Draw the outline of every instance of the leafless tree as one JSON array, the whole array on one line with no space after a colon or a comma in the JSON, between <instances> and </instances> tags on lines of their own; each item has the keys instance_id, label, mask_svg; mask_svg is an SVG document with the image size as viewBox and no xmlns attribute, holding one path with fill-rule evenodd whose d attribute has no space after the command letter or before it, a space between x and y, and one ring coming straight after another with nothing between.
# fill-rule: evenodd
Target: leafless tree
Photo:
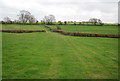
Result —
<instances>
[{"instance_id":1,"label":"leafless tree","mask_svg":"<svg viewBox=\"0 0 120 81\"><path fill-rule=\"evenodd\" d=\"M103 25L102 21L99 19L98 18L98 23L101 25Z\"/></svg>"},{"instance_id":2,"label":"leafless tree","mask_svg":"<svg viewBox=\"0 0 120 81\"><path fill-rule=\"evenodd\" d=\"M54 24L52 23L56 21L56 20L54 15L47 15L49 16L44 16L43 20L41 20L47 24Z\"/></svg>"},{"instance_id":3,"label":"leafless tree","mask_svg":"<svg viewBox=\"0 0 120 81\"><path fill-rule=\"evenodd\" d=\"M95 18L91 18L90 20L89 18L89 22L94 24L95 26L97 23L102 24L102 21L99 19Z\"/></svg>"},{"instance_id":4,"label":"leafless tree","mask_svg":"<svg viewBox=\"0 0 120 81\"><path fill-rule=\"evenodd\" d=\"M20 20L22 23L31 22L29 23L33 22L36 22L36 20L34 16L32 15L31 14L31 13L25 10L21 10L19 16L18 14L19 18L19 22Z\"/></svg>"},{"instance_id":5,"label":"leafless tree","mask_svg":"<svg viewBox=\"0 0 120 81\"><path fill-rule=\"evenodd\" d=\"M12 20L8 17L4 17L4 22L10 22Z\"/></svg>"},{"instance_id":6,"label":"leafless tree","mask_svg":"<svg viewBox=\"0 0 120 81\"><path fill-rule=\"evenodd\" d=\"M32 15L29 17L29 22L32 23L33 22L37 22L36 18Z\"/></svg>"}]
</instances>

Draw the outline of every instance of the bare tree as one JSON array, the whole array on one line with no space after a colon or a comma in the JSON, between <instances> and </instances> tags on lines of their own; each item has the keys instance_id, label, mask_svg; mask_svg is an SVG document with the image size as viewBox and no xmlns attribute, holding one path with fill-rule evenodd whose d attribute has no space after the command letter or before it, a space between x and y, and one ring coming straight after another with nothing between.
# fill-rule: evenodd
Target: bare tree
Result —
<instances>
[{"instance_id":1,"label":"bare tree","mask_svg":"<svg viewBox=\"0 0 120 81\"><path fill-rule=\"evenodd\" d=\"M29 17L29 21L30 23L35 22L37 21L35 17L32 15L30 16Z\"/></svg>"},{"instance_id":2,"label":"bare tree","mask_svg":"<svg viewBox=\"0 0 120 81\"><path fill-rule=\"evenodd\" d=\"M41 21L47 24L49 24L50 21L49 20L48 16L44 16L43 20Z\"/></svg>"},{"instance_id":3,"label":"bare tree","mask_svg":"<svg viewBox=\"0 0 120 81\"><path fill-rule=\"evenodd\" d=\"M89 22L94 24L95 26L98 22L101 26L102 22L100 19L95 18L91 18L90 20L89 18Z\"/></svg>"},{"instance_id":4,"label":"bare tree","mask_svg":"<svg viewBox=\"0 0 120 81\"><path fill-rule=\"evenodd\" d=\"M36 20L34 16L32 15L31 14L31 13L25 10L21 10L19 16L18 14L19 18L19 22L20 20L22 23L31 22L29 23L36 22Z\"/></svg>"},{"instance_id":5,"label":"bare tree","mask_svg":"<svg viewBox=\"0 0 120 81\"><path fill-rule=\"evenodd\" d=\"M8 17L4 17L4 22L11 22L11 19Z\"/></svg>"},{"instance_id":6,"label":"bare tree","mask_svg":"<svg viewBox=\"0 0 120 81\"><path fill-rule=\"evenodd\" d=\"M49 15L50 21L51 23L56 21L55 16L53 15Z\"/></svg>"},{"instance_id":7,"label":"bare tree","mask_svg":"<svg viewBox=\"0 0 120 81\"><path fill-rule=\"evenodd\" d=\"M43 20L41 21L43 21L47 24L54 24L52 23L56 21L56 20L54 15L47 15L49 16L44 16Z\"/></svg>"},{"instance_id":8,"label":"bare tree","mask_svg":"<svg viewBox=\"0 0 120 81\"><path fill-rule=\"evenodd\" d=\"M98 23L101 25L103 25L102 21L99 19L98 18Z\"/></svg>"},{"instance_id":9,"label":"bare tree","mask_svg":"<svg viewBox=\"0 0 120 81\"><path fill-rule=\"evenodd\" d=\"M95 26L97 22L97 18L92 18L88 20L90 21L89 22L93 23Z\"/></svg>"}]
</instances>

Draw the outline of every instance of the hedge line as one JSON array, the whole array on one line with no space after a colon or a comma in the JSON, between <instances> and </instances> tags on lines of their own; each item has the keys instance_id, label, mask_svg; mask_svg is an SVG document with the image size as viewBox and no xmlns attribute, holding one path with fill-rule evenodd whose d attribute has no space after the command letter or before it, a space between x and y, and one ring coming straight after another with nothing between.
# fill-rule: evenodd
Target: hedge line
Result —
<instances>
[{"instance_id":1,"label":"hedge line","mask_svg":"<svg viewBox=\"0 0 120 81\"><path fill-rule=\"evenodd\" d=\"M108 34L100 34L90 33L86 33L74 32L70 32L62 30L58 30L50 27L46 25L44 26L46 27L52 31L52 32L56 32L60 33L64 35L74 36L87 37L100 37L113 38L120 38L120 35Z\"/></svg>"},{"instance_id":2,"label":"hedge line","mask_svg":"<svg viewBox=\"0 0 120 81\"><path fill-rule=\"evenodd\" d=\"M26 33L39 32L47 32L44 30L0 30L0 32L4 32L13 33Z\"/></svg>"}]
</instances>

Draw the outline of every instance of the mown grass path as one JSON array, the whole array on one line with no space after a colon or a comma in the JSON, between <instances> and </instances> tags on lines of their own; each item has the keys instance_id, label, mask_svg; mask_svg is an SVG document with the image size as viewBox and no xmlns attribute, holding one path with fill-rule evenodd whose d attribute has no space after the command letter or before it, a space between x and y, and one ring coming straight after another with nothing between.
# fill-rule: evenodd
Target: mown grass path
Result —
<instances>
[{"instance_id":1,"label":"mown grass path","mask_svg":"<svg viewBox=\"0 0 120 81\"><path fill-rule=\"evenodd\" d=\"M25 79L29 78L34 79L49 79L47 78L54 79L116 79L118 75L118 39L109 38L83 37L78 37L66 36L56 33L48 31L46 33L42 32L38 33L27 33L17 34L7 33L3 33L3 78L10 79Z\"/></svg>"}]
</instances>

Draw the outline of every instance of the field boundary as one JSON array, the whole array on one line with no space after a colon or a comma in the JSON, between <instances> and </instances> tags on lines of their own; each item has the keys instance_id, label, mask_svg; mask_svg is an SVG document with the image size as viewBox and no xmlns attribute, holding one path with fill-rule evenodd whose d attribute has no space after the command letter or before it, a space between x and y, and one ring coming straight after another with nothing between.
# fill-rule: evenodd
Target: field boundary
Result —
<instances>
[{"instance_id":1,"label":"field boundary","mask_svg":"<svg viewBox=\"0 0 120 81\"><path fill-rule=\"evenodd\" d=\"M47 32L44 30L0 30L0 32L4 32L13 33L26 33L39 32Z\"/></svg>"},{"instance_id":2,"label":"field boundary","mask_svg":"<svg viewBox=\"0 0 120 81\"><path fill-rule=\"evenodd\" d=\"M99 37L112 38L120 38L120 35L110 34L101 34L89 33L85 33L75 32L71 32L65 31L60 29L60 30L52 28L47 25L44 26L49 29L49 30L53 32L57 32L62 34L65 35L74 36L87 37Z\"/></svg>"}]
</instances>

